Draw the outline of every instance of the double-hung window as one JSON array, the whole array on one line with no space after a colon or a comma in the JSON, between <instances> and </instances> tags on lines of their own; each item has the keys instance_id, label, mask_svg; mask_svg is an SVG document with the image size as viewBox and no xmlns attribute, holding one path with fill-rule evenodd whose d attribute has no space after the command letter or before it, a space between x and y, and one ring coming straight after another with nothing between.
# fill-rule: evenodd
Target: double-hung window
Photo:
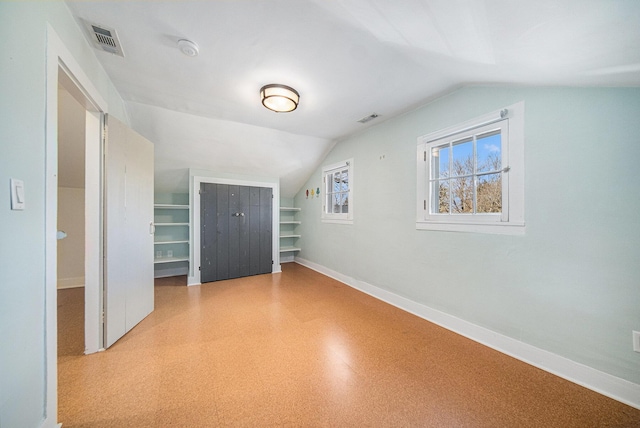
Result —
<instances>
[{"instance_id":1,"label":"double-hung window","mask_svg":"<svg viewBox=\"0 0 640 428\"><path fill-rule=\"evenodd\" d=\"M524 194L523 124L524 104L520 103L453 127L420 137L418 141L418 178L417 229L515 234L524 233Z\"/></svg>"},{"instance_id":2,"label":"double-hung window","mask_svg":"<svg viewBox=\"0 0 640 428\"><path fill-rule=\"evenodd\" d=\"M324 192L323 202L322 221L326 222L341 223L353 223L353 159L326 166L322 168L322 176Z\"/></svg>"}]
</instances>

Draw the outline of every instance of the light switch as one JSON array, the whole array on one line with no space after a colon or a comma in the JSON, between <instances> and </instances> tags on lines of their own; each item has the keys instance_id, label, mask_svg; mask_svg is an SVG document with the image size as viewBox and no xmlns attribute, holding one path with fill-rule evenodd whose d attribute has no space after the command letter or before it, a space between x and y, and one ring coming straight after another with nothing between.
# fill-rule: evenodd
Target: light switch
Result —
<instances>
[{"instance_id":1,"label":"light switch","mask_svg":"<svg viewBox=\"0 0 640 428\"><path fill-rule=\"evenodd\" d=\"M25 210L25 197L24 184L22 180L14 179L10 179L11 191L11 210Z\"/></svg>"}]
</instances>

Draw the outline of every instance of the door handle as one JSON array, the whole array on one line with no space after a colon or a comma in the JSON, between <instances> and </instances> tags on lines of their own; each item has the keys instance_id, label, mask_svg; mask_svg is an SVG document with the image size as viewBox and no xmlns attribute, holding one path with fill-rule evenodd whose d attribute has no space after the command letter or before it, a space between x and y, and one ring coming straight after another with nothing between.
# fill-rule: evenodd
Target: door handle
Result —
<instances>
[{"instance_id":1,"label":"door handle","mask_svg":"<svg viewBox=\"0 0 640 428\"><path fill-rule=\"evenodd\" d=\"M155 226L153 222L150 222L150 226L149 231L150 235L154 235L155 233Z\"/></svg>"}]
</instances>

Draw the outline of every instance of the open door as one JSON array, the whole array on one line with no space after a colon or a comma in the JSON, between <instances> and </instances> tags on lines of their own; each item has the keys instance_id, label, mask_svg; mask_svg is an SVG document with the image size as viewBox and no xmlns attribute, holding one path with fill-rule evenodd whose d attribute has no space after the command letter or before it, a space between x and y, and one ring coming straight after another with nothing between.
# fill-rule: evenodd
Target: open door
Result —
<instances>
[{"instance_id":1,"label":"open door","mask_svg":"<svg viewBox=\"0 0 640 428\"><path fill-rule=\"evenodd\" d=\"M105 348L109 347L154 310L153 250L153 193L154 187L153 144L113 117L105 114L105 184L104 225L105 249L104 282Z\"/></svg>"}]
</instances>

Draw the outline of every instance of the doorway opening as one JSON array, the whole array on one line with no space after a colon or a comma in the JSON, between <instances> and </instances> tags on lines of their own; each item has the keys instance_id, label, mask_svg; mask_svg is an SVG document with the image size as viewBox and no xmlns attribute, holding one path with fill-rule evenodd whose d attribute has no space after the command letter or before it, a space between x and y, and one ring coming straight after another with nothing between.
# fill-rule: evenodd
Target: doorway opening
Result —
<instances>
[{"instance_id":1,"label":"doorway opening","mask_svg":"<svg viewBox=\"0 0 640 428\"><path fill-rule=\"evenodd\" d=\"M58 90L58 180L57 215L57 284L58 358L84 354L85 350L85 201L86 188L85 183L86 107L72 96L59 79Z\"/></svg>"},{"instance_id":2,"label":"doorway opening","mask_svg":"<svg viewBox=\"0 0 640 428\"><path fill-rule=\"evenodd\" d=\"M102 211L102 158L103 154L102 137L103 112L107 110L107 104L55 31L48 25L47 29L45 158L45 300L46 394L45 425L57 424L58 386L57 372L58 360L57 350L58 332L57 324L58 288L57 262L58 256L57 240L58 220L58 151L58 109L59 87L63 88L85 109L84 118L84 296L84 338L82 345L85 353L98 352L102 347L103 340L102 315Z\"/></svg>"}]
</instances>

